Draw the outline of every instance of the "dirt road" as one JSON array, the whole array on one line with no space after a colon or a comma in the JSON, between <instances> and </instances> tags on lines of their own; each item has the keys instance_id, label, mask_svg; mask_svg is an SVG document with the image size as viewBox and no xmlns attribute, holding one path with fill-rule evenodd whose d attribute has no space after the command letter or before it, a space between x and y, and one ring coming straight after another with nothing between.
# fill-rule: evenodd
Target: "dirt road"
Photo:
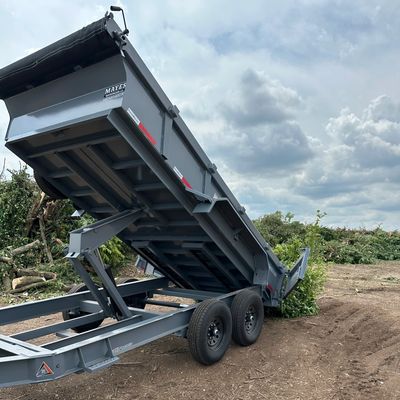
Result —
<instances>
[{"instance_id":1,"label":"dirt road","mask_svg":"<svg viewBox=\"0 0 400 400\"><path fill-rule=\"evenodd\" d=\"M26 400L155 399L269 399L306 400L400 399L400 263L384 263L379 265L335 266L331 268L326 289L319 301L321 311L319 316L292 320L266 319L262 335L255 345L244 349L233 344L222 362L210 367L203 367L191 359L184 339L173 337L167 338L130 352L123 356L120 363L96 375L75 375L59 381L40 385L0 390L0 400Z\"/></svg>"}]
</instances>

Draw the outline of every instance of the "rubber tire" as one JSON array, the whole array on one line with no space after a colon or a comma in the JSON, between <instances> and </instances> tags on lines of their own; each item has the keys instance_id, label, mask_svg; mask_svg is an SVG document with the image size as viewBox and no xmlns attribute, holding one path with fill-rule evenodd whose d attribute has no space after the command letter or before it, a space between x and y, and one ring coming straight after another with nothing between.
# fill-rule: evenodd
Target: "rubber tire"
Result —
<instances>
[{"instance_id":1,"label":"rubber tire","mask_svg":"<svg viewBox=\"0 0 400 400\"><path fill-rule=\"evenodd\" d=\"M148 298L148 294L146 293L140 293L140 294L124 297L124 299L126 303L129 307L144 309L146 305L146 302ZM139 280L135 278L121 277L119 277L115 279L116 284L119 285L131 282L135 282Z\"/></svg>"},{"instance_id":2,"label":"rubber tire","mask_svg":"<svg viewBox=\"0 0 400 400\"><path fill-rule=\"evenodd\" d=\"M71 329L77 333L82 333L96 328L100 326L104 319L97 321L76 327ZM71 310L66 310L62 312L63 321L64 320L65 321L85 315L89 315L91 313L86 313L80 312L74 316L70 315ZM81 292L88 290L86 285L84 283L80 283L73 286L68 293L69 294L73 294Z\"/></svg>"},{"instance_id":3,"label":"rubber tire","mask_svg":"<svg viewBox=\"0 0 400 400\"><path fill-rule=\"evenodd\" d=\"M67 197L63 194L49 182L36 171L34 169L34 178L37 184L42 191L50 198L55 200L66 199Z\"/></svg>"},{"instance_id":4,"label":"rubber tire","mask_svg":"<svg viewBox=\"0 0 400 400\"><path fill-rule=\"evenodd\" d=\"M210 365L215 363L223 357L231 342L232 328L232 316L229 308L224 302L213 299L207 299L200 303L196 308L190 320L188 328L187 336L190 352L195 360L204 365ZM212 320L217 317L222 320L224 327L224 335L222 340L217 349L211 349L208 345L208 340L207 336L209 327Z\"/></svg>"},{"instance_id":5,"label":"rubber tire","mask_svg":"<svg viewBox=\"0 0 400 400\"><path fill-rule=\"evenodd\" d=\"M243 290L234 297L231 307L232 321L233 328L232 331L232 339L239 345L244 346L248 346L256 342L261 333L264 320L264 308L262 300L258 294L251 290ZM246 313L250 306L254 306L256 314L256 326L252 332L247 332L245 326Z\"/></svg>"}]
</instances>

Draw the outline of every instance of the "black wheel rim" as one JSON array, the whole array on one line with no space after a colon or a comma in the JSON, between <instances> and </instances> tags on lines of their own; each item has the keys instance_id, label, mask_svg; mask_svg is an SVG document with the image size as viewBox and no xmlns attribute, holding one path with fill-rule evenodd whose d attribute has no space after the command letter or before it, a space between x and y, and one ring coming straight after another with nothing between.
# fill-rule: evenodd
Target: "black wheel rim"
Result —
<instances>
[{"instance_id":1,"label":"black wheel rim","mask_svg":"<svg viewBox=\"0 0 400 400\"><path fill-rule=\"evenodd\" d=\"M257 322L257 313L256 309L254 305L250 305L247 310L245 316L245 322L244 320L246 333L249 334L253 333L256 328Z\"/></svg>"},{"instance_id":2,"label":"black wheel rim","mask_svg":"<svg viewBox=\"0 0 400 400\"><path fill-rule=\"evenodd\" d=\"M214 350L218 349L223 339L224 333L224 328L223 321L219 318L214 318L210 323L207 332L207 339L208 347Z\"/></svg>"}]
</instances>

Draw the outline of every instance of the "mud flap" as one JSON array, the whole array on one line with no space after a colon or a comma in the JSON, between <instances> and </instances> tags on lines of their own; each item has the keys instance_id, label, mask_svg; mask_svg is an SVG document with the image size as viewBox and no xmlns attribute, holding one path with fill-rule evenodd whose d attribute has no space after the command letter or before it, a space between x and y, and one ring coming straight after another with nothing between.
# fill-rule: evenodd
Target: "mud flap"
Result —
<instances>
[{"instance_id":1,"label":"mud flap","mask_svg":"<svg viewBox=\"0 0 400 400\"><path fill-rule=\"evenodd\" d=\"M304 279L305 274L307 267L308 260L310 252L310 248L305 248L302 254L288 274L288 278L284 293L283 298L286 298L295 288L300 281Z\"/></svg>"}]
</instances>

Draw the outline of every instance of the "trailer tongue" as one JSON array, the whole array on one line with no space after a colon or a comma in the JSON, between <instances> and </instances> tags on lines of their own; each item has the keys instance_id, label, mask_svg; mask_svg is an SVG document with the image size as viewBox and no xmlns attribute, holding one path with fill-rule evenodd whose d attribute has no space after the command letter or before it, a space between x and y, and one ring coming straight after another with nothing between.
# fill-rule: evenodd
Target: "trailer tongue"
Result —
<instances>
[{"instance_id":1,"label":"trailer tongue","mask_svg":"<svg viewBox=\"0 0 400 400\"><path fill-rule=\"evenodd\" d=\"M9 336L0 335L0 387L53 380L74 372L95 371L117 362L119 354L172 333L188 337L191 354L204 365L220 360L228 347L231 337L242 346L253 343L261 332L264 307L276 307L304 277L309 250L305 249L295 266L289 271L275 256L191 133L180 116L178 108L171 103L126 37L126 30L121 31L110 12L102 19L63 39L0 70L0 97L5 100L10 116L5 145L33 169L38 183L47 194L59 198L69 198L77 208L77 214L90 213L98 222L71 233L67 257L84 282L69 295L0 309L0 325L8 324L62 311L65 321ZM112 275L102 262L97 248L116 234L165 276L117 285ZM190 306L150 298L156 295L176 296L201 301ZM153 304L178 308L175 312L158 313L144 309L145 304ZM58 338L40 346L31 344L29 340L56 333ZM97 286L84 268L83 259L90 264L103 285ZM101 325L104 318L114 318L114 324Z\"/></svg>"}]
</instances>

